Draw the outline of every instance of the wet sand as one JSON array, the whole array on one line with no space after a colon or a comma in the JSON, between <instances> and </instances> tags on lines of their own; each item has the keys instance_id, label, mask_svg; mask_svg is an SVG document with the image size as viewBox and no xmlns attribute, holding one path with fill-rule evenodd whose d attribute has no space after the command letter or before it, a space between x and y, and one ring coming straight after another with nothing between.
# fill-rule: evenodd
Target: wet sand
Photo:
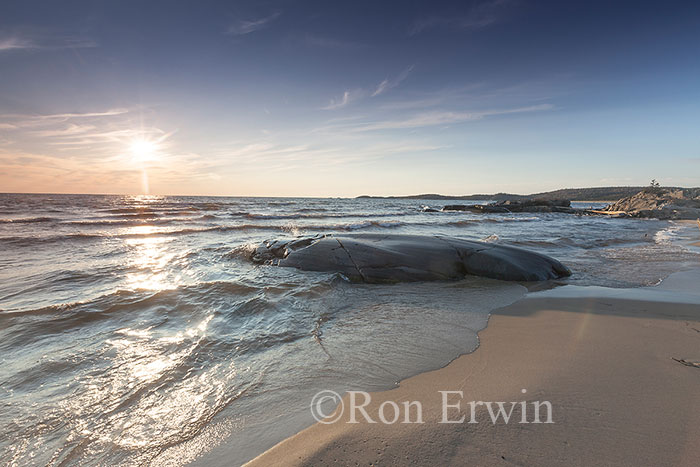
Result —
<instances>
[{"instance_id":1,"label":"wet sand","mask_svg":"<svg viewBox=\"0 0 700 467\"><path fill-rule=\"evenodd\" d=\"M402 410L400 420L404 418L403 401L421 401L424 424L369 424L356 410L357 424L348 423L349 409L334 424L317 424L282 442L252 461L250 465L692 465L700 464L700 366L700 302L668 303L669 290L686 289L698 275L678 275L659 300L634 300L633 292L630 297L606 297L604 293L590 297L540 296L536 294L493 313L487 328L480 333L481 346L473 353L460 357L444 368L407 379L397 389L371 394L372 401L365 410L376 421L381 403L394 400ZM550 401L553 424L522 423L518 404L508 425L501 418L494 425L485 409L477 409L477 423L470 425L469 401L517 402ZM439 391L462 391L461 408L446 411L449 421L466 416L465 423L442 424L443 397ZM456 404L460 396L451 393L447 402ZM385 413L390 420L393 408L386 406ZM347 394L343 397L345 407L351 405ZM527 419L534 420L531 408Z\"/></svg>"}]
</instances>

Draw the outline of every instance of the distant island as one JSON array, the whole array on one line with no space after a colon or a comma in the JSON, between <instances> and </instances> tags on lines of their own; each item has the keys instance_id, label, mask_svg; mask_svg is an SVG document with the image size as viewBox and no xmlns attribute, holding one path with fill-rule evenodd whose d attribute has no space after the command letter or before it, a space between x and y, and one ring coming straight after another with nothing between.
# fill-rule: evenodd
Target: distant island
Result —
<instances>
[{"instance_id":1,"label":"distant island","mask_svg":"<svg viewBox=\"0 0 700 467\"><path fill-rule=\"evenodd\" d=\"M501 201L538 198L536 199L555 200L565 199L573 201L615 201L619 199L632 196L647 188L646 186L627 186L623 187L568 188L545 192L537 193L526 195L507 193L485 194L477 194L456 196L452 196L437 194L421 194L402 196L373 196L365 195L359 196L356 198L368 199L409 199L432 200L488 200ZM680 187L663 187L669 190L674 190L681 189Z\"/></svg>"}]
</instances>

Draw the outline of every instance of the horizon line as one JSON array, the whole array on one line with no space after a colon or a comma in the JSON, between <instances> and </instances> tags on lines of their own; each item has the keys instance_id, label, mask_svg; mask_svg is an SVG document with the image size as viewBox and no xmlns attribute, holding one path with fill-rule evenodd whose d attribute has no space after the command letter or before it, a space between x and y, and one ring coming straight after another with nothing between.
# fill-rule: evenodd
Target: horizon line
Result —
<instances>
[{"instance_id":1,"label":"horizon line","mask_svg":"<svg viewBox=\"0 0 700 467\"><path fill-rule=\"evenodd\" d=\"M526 194L502 191L490 193L476 193L456 195L451 194L429 193L415 193L403 195L373 195L363 194L352 196L318 196L288 195L284 196L266 195L241 195L201 194L156 194L134 193L80 193L58 192L22 192L16 191L4 192L0 192L0 195L50 195L73 196L106 196L159 197L207 197L250 198L295 198L314 199L333 198L346 199L369 198L407 198L419 196L438 196L446 198L458 198L481 195L488 196L505 195L528 196L551 193L564 190L605 189L626 188L638 188L642 189L647 187L647 185L607 185L603 186L575 187L567 187L550 190L531 193ZM660 188L677 189L700 189L700 187L684 186L663 186Z\"/></svg>"}]
</instances>

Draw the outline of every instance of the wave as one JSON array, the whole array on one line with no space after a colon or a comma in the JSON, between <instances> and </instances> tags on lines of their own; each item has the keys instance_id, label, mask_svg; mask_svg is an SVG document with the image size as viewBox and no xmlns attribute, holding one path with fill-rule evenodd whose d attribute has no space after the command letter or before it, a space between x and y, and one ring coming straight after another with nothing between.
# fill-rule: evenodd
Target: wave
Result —
<instances>
[{"instance_id":1,"label":"wave","mask_svg":"<svg viewBox=\"0 0 700 467\"><path fill-rule=\"evenodd\" d=\"M416 213L412 212L382 213L351 213L329 214L317 213L319 214L308 214L297 212L289 214L275 214L247 213L239 214L250 219L263 220L278 220L287 219L291 220L300 219L313 219L336 218L373 218L396 217L403 216Z\"/></svg>"},{"instance_id":2,"label":"wave","mask_svg":"<svg viewBox=\"0 0 700 467\"><path fill-rule=\"evenodd\" d=\"M102 239L106 237L105 235L93 234L78 233L76 234L69 234L49 236L33 237L0 237L0 244L9 244L15 246L35 246L47 243L53 243L63 241L77 241L97 239Z\"/></svg>"},{"instance_id":3,"label":"wave","mask_svg":"<svg viewBox=\"0 0 700 467\"><path fill-rule=\"evenodd\" d=\"M376 227L383 228L395 228L404 226L409 224L404 222L396 221L382 221L369 220L354 223L338 224L306 224L298 225L291 223L282 225L278 224L273 225L257 224L246 224L227 226L217 226L199 229L185 229L162 233L165 235L172 235L213 232L222 232L246 230L266 230L292 232L313 230L311 231L324 231L328 230L333 231L350 231ZM145 234L143 235L158 235L157 234Z\"/></svg>"},{"instance_id":4,"label":"wave","mask_svg":"<svg viewBox=\"0 0 700 467\"><path fill-rule=\"evenodd\" d=\"M134 208L118 208L101 210L99 211L111 214L156 214L156 211L149 208L136 207Z\"/></svg>"},{"instance_id":5,"label":"wave","mask_svg":"<svg viewBox=\"0 0 700 467\"><path fill-rule=\"evenodd\" d=\"M333 226L330 230L358 230L362 229L375 227L386 228L396 228L401 227L407 225L406 223L397 221L387 221L383 222L379 221L366 221L357 223Z\"/></svg>"},{"instance_id":6,"label":"wave","mask_svg":"<svg viewBox=\"0 0 700 467\"><path fill-rule=\"evenodd\" d=\"M505 217L485 217L479 221L489 223L519 222L524 222L539 221L543 219L533 216L526 216L520 217L512 216Z\"/></svg>"},{"instance_id":7,"label":"wave","mask_svg":"<svg viewBox=\"0 0 700 467\"><path fill-rule=\"evenodd\" d=\"M119 265L109 267L93 268L88 271L67 269L49 273L39 274L31 277L31 281L22 282L17 284L18 286L15 290L0 297L0 303L16 297L28 296L65 289L72 289L78 286L83 286L90 285L106 281L117 277L123 272L123 268Z\"/></svg>"},{"instance_id":8,"label":"wave","mask_svg":"<svg viewBox=\"0 0 700 467\"><path fill-rule=\"evenodd\" d=\"M678 236L679 231L681 230L681 226L677 224L672 224L667 227L656 232L654 236L654 242L658 244L669 244L673 242Z\"/></svg>"},{"instance_id":9,"label":"wave","mask_svg":"<svg viewBox=\"0 0 700 467\"><path fill-rule=\"evenodd\" d=\"M89 227L100 226L129 226L137 224L152 224L165 225L179 223L189 222L212 221L218 219L218 215L208 214L195 217L190 217L164 218L155 213L151 214L124 214L92 218L72 220L68 220L51 217L20 218L18 219L6 218L0 219L0 224L20 224L43 223L56 222L64 225L85 226ZM185 213L191 216L191 212ZM186 214L176 214L179 216Z\"/></svg>"},{"instance_id":10,"label":"wave","mask_svg":"<svg viewBox=\"0 0 700 467\"><path fill-rule=\"evenodd\" d=\"M121 226L150 225L154 224L161 225L166 225L178 222L182 222L182 220L164 219L159 219L111 219L89 220L85 220L65 221L60 223L67 225L71 225L91 227L108 226L118 227Z\"/></svg>"},{"instance_id":11,"label":"wave","mask_svg":"<svg viewBox=\"0 0 700 467\"><path fill-rule=\"evenodd\" d=\"M628 237L606 238L602 238L594 239L579 245L581 248L588 249L593 249L626 245L642 245L650 243L653 243L653 238L649 236L645 237Z\"/></svg>"},{"instance_id":12,"label":"wave","mask_svg":"<svg viewBox=\"0 0 700 467\"><path fill-rule=\"evenodd\" d=\"M19 316L24 315L55 315L56 320L73 320L75 313L81 314L88 321L95 319L95 315L120 311L140 311L148 307L168 302L174 297L181 296L183 300L190 298L193 302L200 303L206 301L207 296L219 299L223 296L242 296L259 293L260 289L240 282L230 281L209 281L195 284L181 285L175 288L157 291L118 289L114 291L88 300L54 304L32 309L8 310L2 310L1 315Z\"/></svg>"},{"instance_id":13,"label":"wave","mask_svg":"<svg viewBox=\"0 0 700 467\"><path fill-rule=\"evenodd\" d=\"M106 218L125 219L134 219L157 218L180 217L196 215L199 211L195 210L182 210L174 211L152 210L150 211L132 213L119 213L111 214Z\"/></svg>"},{"instance_id":14,"label":"wave","mask_svg":"<svg viewBox=\"0 0 700 467\"><path fill-rule=\"evenodd\" d=\"M144 217L150 217L169 216L173 217L180 216L190 216L205 211L210 211L219 210L219 207L212 209L206 207L184 206L178 206L173 208L154 206L147 207L118 208L102 210L97 211L107 214L108 217L121 218Z\"/></svg>"},{"instance_id":15,"label":"wave","mask_svg":"<svg viewBox=\"0 0 700 467\"><path fill-rule=\"evenodd\" d=\"M82 220L64 221L60 224L87 226L112 226L116 227L121 226L150 225L166 225L191 222L197 223L204 221L211 221L219 219L217 215L208 214L203 216L171 219L165 218L150 218L144 219L137 216L134 218L119 218L115 219L110 217L102 218L98 218L90 220Z\"/></svg>"},{"instance_id":16,"label":"wave","mask_svg":"<svg viewBox=\"0 0 700 467\"><path fill-rule=\"evenodd\" d=\"M0 224L48 223L53 222L68 225L95 227L103 226L113 227L149 224L164 225L191 222L215 221L220 217L212 213L199 216L192 216L193 211L189 210L171 211L143 210L124 208L108 210L115 214L109 216L70 220L51 217L39 217L12 219L10 218L0 219ZM370 227L392 227L403 225L464 226L481 223L525 222L539 219L535 217L482 217L478 219L471 218L445 222L409 223L389 221L383 222L373 220L353 222L347 224L309 225L301 225L297 228L316 230L353 230ZM261 221L272 220L283 220L294 221L330 219L384 219L415 215L415 211L383 213L324 213L318 212L308 213L296 212L288 214L270 214L239 211L227 214L232 217L244 217L248 219ZM242 224L233 226L217 226L201 229L184 229L180 231L151 233L153 234L170 235L181 233L193 233L197 231L262 230L289 230L289 225ZM82 236L79 233L68 237ZM148 234L137 234L141 236Z\"/></svg>"},{"instance_id":17,"label":"wave","mask_svg":"<svg viewBox=\"0 0 700 467\"><path fill-rule=\"evenodd\" d=\"M224 208L229 205L225 203L204 203L192 207L193 210L208 211L212 211L219 210Z\"/></svg>"},{"instance_id":18,"label":"wave","mask_svg":"<svg viewBox=\"0 0 700 467\"><path fill-rule=\"evenodd\" d=\"M10 219L11 218L0 219L0 223L12 223L17 224L30 223L34 223L55 222L61 220L56 218L50 217L32 217L28 218Z\"/></svg>"},{"instance_id":19,"label":"wave","mask_svg":"<svg viewBox=\"0 0 700 467\"><path fill-rule=\"evenodd\" d=\"M507 242L510 244L519 246L532 247L553 247L570 246L574 246L577 244L573 239L565 237L561 237L553 240L519 240Z\"/></svg>"},{"instance_id":20,"label":"wave","mask_svg":"<svg viewBox=\"0 0 700 467\"><path fill-rule=\"evenodd\" d=\"M165 213L171 212L175 213L180 212L191 212L200 210L197 207L193 206L174 205L174 207L169 207L166 205L152 205L148 206L140 206L116 208L105 209L101 209L98 211L113 214L131 214L154 213L160 212Z\"/></svg>"},{"instance_id":21,"label":"wave","mask_svg":"<svg viewBox=\"0 0 700 467\"><path fill-rule=\"evenodd\" d=\"M330 210L326 208L317 207L313 207L315 208L301 208L297 209L297 212L303 213L304 212L327 212Z\"/></svg>"},{"instance_id":22,"label":"wave","mask_svg":"<svg viewBox=\"0 0 700 467\"><path fill-rule=\"evenodd\" d=\"M94 239L115 238L132 238L171 237L200 234L251 231L268 231L287 232L296 235L310 231L318 232L331 231L353 231L376 228L381 229L394 229L402 227L417 227L422 226L438 228L443 227L461 227L483 223L521 221L519 218L496 220L485 218L481 219L464 219L456 221L440 222L407 222L395 220L380 220L372 219L343 223L297 224L291 221L285 224L264 224L250 223L229 225L195 226L177 229L140 232L71 233L57 235L22 237L8 237L0 238L0 243L7 243L19 246L29 246L41 243L50 243L62 241L81 241ZM70 221L61 223L74 225L91 226L138 227L152 225L165 225L191 222L196 224L202 221L211 220L216 217L202 216L202 217L178 220L161 219L142 223L136 220L128 221L120 220ZM356 218L363 216L347 216Z\"/></svg>"},{"instance_id":23,"label":"wave","mask_svg":"<svg viewBox=\"0 0 700 467\"><path fill-rule=\"evenodd\" d=\"M481 222L478 220L470 219L466 219L464 220L449 222L442 224L436 224L436 225L457 226L455 227L463 226L479 224Z\"/></svg>"}]
</instances>

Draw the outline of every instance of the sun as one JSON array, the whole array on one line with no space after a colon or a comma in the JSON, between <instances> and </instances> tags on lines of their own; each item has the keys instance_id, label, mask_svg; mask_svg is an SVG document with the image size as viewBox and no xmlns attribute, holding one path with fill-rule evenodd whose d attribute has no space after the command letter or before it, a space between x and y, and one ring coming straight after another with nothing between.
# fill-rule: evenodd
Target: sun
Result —
<instances>
[{"instance_id":1,"label":"sun","mask_svg":"<svg viewBox=\"0 0 700 467\"><path fill-rule=\"evenodd\" d=\"M159 148L156 142L144 139L136 139L131 142L130 146L130 150L134 160L137 162L146 162L157 158Z\"/></svg>"}]
</instances>

